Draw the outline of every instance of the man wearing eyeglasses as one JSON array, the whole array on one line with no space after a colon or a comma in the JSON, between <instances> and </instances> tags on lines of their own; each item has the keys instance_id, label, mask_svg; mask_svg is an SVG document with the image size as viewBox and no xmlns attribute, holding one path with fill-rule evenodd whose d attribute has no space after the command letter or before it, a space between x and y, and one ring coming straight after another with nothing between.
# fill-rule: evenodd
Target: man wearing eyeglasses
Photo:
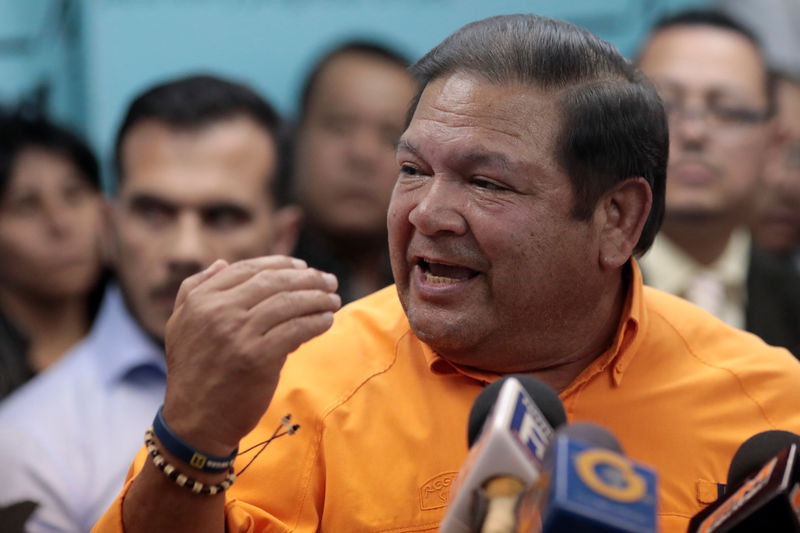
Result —
<instances>
[{"instance_id":1,"label":"man wearing eyeglasses","mask_svg":"<svg viewBox=\"0 0 800 533\"><path fill-rule=\"evenodd\" d=\"M687 11L658 23L639 56L639 66L656 86L664 102L669 121L670 139L665 218L661 231L650 251L640 260L646 283L689 300L731 325L752 331L771 343L782 343L771 327L764 329L752 304L761 301L774 305L785 296L760 281L770 275L769 256L752 247L748 226L753 215L754 199L764 190L760 177L775 137L772 118L775 111L775 96L770 77L755 36L731 18L712 11Z\"/></svg>"}]
</instances>

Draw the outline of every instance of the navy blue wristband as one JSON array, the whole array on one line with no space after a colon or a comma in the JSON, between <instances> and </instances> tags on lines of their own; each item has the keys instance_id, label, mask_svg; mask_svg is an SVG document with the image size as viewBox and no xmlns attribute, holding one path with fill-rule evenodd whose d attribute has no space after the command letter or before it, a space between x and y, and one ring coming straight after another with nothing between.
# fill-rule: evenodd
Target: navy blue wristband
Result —
<instances>
[{"instance_id":1,"label":"navy blue wristband","mask_svg":"<svg viewBox=\"0 0 800 533\"><path fill-rule=\"evenodd\" d=\"M162 415L163 405L158 410L157 414L153 422L153 430L164 449L182 461L201 471L215 473L228 471L232 466L238 453L238 446L230 456L224 457L219 457L206 454L194 448L175 435L165 422Z\"/></svg>"}]
</instances>

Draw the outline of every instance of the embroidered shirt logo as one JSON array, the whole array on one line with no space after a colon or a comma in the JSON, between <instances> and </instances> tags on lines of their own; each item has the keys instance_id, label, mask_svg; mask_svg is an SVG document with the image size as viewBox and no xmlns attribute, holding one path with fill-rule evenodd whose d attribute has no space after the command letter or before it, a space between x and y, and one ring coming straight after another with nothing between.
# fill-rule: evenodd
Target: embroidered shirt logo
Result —
<instances>
[{"instance_id":1,"label":"embroidered shirt logo","mask_svg":"<svg viewBox=\"0 0 800 533\"><path fill-rule=\"evenodd\" d=\"M420 506L421 510L430 510L444 507L447 505L451 486L457 475L457 472L449 472L438 475L426 482L420 489Z\"/></svg>"}]
</instances>

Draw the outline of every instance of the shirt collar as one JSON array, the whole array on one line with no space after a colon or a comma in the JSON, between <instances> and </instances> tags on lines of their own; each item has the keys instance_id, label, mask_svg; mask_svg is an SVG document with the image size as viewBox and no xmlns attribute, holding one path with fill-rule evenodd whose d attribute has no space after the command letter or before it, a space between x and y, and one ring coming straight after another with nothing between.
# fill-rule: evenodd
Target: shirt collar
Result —
<instances>
[{"instance_id":1,"label":"shirt collar","mask_svg":"<svg viewBox=\"0 0 800 533\"><path fill-rule=\"evenodd\" d=\"M108 383L122 381L135 370L145 367L153 368L166 375L166 367L163 350L137 323L127 309L122 293L118 285L110 283L105 292L101 306L86 342L90 351L97 360L98 367L102 377Z\"/></svg>"},{"instance_id":2,"label":"shirt collar","mask_svg":"<svg viewBox=\"0 0 800 533\"><path fill-rule=\"evenodd\" d=\"M612 344L604 353L594 360L562 394L567 395L574 389L578 388L596 374L605 371L613 362L612 378L616 386L620 385L625 371L633 358L644 336L638 333L646 330L647 316L643 295L643 286L641 272L635 260L631 260L624 270L624 277L627 287L625 303ZM423 351L427 364L432 373L442 375L450 375L458 373L479 381L488 383L497 379L502 375L452 363L434 352L428 345L423 343Z\"/></svg>"},{"instance_id":3,"label":"shirt collar","mask_svg":"<svg viewBox=\"0 0 800 533\"><path fill-rule=\"evenodd\" d=\"M748 258L750 251L751 241L748 230L739 229L733 232L722 255L711 265L702 265L687 254L662 233L657 235L651 248L644 256L641 261L647 275L648 284L671 294L684 294L691 282L703 271L714 272L725 286L729 288L741 289L746 285Z\"/></svg>"},{"instance_id":4,"label":"shirt collar","mask_svg":"<svg viewBox=\"0 0 800 533\"><path fill-rule=\"evenodd\" d=\"M426 344L422 342L422 350L429 368L433 374L442 375L449 375L460 374L484 383L489 383L498 379L502 375L491 372L480 370L476 368L463 365L458 365L447 360L436 353Z\"/></svg>"},{"instance_id":5,"label":"shirt collar","mask_svg":"<svg viewBox=\"0 0 800 533\"><path fill-rule=\"evenodd\" d=\"M625 372L638 350L644 338L643 332L647 329L648 316L644 299L644 291L641 272L636 261L631 259L628 266L624 269L623 273L627 289L626 298L613 341L609 348L592 362L570 385L561 395L566 396L578 389L596 375L610 369L612 382L618 387L621 383Z\"/></svg>"}]
</instances>

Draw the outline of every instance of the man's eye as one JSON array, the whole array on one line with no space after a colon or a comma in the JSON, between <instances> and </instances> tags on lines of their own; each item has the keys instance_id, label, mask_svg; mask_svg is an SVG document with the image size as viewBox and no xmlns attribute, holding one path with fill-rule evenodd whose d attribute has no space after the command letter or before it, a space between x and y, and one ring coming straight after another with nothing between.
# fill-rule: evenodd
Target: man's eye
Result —
<instances>
[{"instance_id":1,"label":"man's eye","mask_svg":"<svg viewBox=\"0 0 800 533\"><path fill-rule=\"evenodd\" d=\"M203 214L204 221L207 225L216 229L231 229L242 225L248 222L251 218L248 212L241 209L228 207L215 208L210 209Z\"/></svg>"},{"instance_id":2,"label":"man's eye","mask_svg":"<svg viewBox=\"0 0 800 533\"><path fill-rule=\"evenodd\" d=\"M745 124L754 124L763 121L768 115L765 111L743 107L731 106L719 106L710 107L709 111L718 121Z\"/></svg>"},{"instance_id":3,"label":"man's eye","mask_svg":"<svg viewBox=\"0 0 800 533\"><path fill-rule=\"evenodd\" d=\"M400 170L401 174L403 174L409 176L415 176L419 175L419 171L415 167L408 165L403 164L405 165L401 165Z\"/></svg>"},{"instance_id":4,"label":"man's eye","mask_svg":"<svg viewBox=\"0 0 800 533\"><path fill-rule=\"evenodd\" d=\"M479 188L489 190L497 190L495 191L505 190L506 188L494 182L480 178L472 178L472 184Z\"/></svg>"},{"instance_id":5,"label":"man's eye","mask_svg":"<svg viewBox=\"0 0 800 533\"><path fill-rule=\"evenodd\" d=\"M174 216L174 209L167 205L148 199L136 199L131 206L131 212L138 218L152 225L162 224L167 222Z\"/></svg>"}]
</instances>

